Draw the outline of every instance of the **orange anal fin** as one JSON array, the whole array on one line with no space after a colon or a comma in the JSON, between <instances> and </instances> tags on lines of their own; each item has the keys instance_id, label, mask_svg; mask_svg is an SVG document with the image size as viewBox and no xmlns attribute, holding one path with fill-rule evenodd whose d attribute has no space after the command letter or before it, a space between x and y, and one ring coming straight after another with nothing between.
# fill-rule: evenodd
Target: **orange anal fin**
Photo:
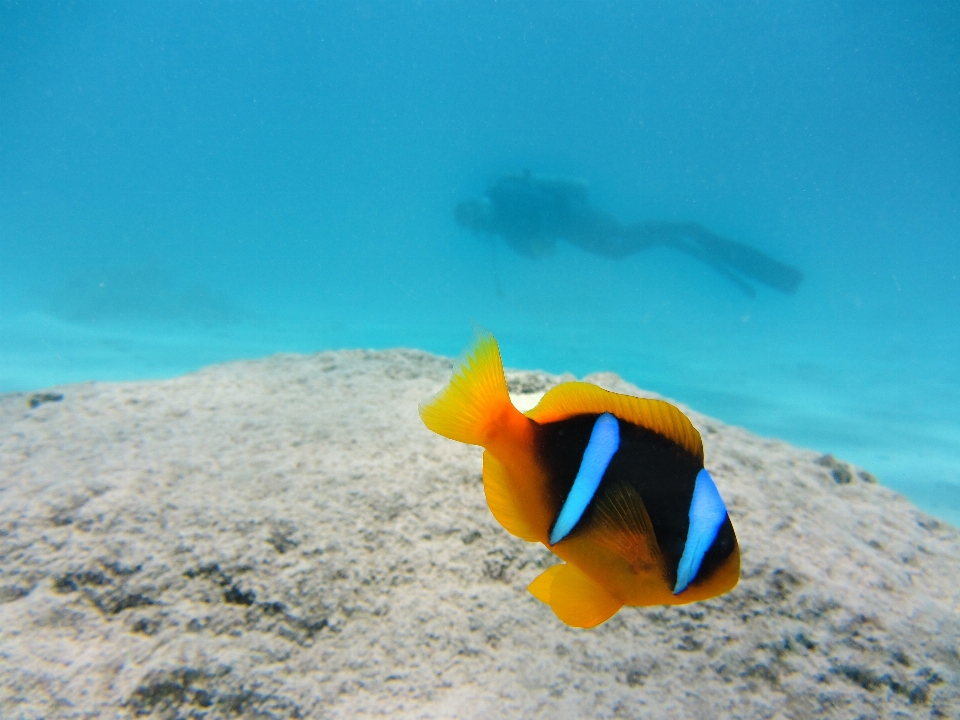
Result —
<instances>
[{"instance_id":1,"label":"orange anal fin","mask_svg":"<svg viewBox=\"0 0 960 720\"><path fill-rule=\"evenodd\" d=\"M622 606L622 602L603 587L574 566L569 564L562 564L553 567L541 574L528 588L535 597L549 604L557 616L566 624L573 627L589 628L603 623L615 614Z\"/></svg>"}]
</instances>

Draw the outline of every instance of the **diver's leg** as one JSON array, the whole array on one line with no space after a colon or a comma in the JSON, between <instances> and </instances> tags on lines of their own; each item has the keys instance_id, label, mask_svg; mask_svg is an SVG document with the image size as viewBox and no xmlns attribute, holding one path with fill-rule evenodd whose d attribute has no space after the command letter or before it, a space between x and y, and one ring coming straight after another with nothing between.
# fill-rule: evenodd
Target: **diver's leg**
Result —
<instances>
[{"instance_id":1,"label":"diver's leg","mask_svg":"<svg viewBox=\"0 0 960 720\"><path fill-rule=\"evenodd\" d=\"M782 292L789 294L796 292L804 276L799 269L778 261L747 245L718 236L695 223L685 223L683 227L683 234L700 247L703 253L746 276Z\"/></svg>"},{"instance_id":2,"label":"diver's leg","mask_svg":"<svg viewBox=\"0 0 960 720\"><path fill-rule=\"evenodd\" d=\"M753 297L755 293L754 289L719 260L685 239L685 223L648 222L635 224L622 229L621 247L626 250L625 254L631 254L656 246L670 247L684 252L711 267L733 283L748 296Z\"/></svg>"},{"instance_id":3,"label":"diver's leg","mask_svg":"<svg viewBox=\"0 0 960 720\"><path fill-rule=\"evenodd\" d=\"M696 244L686 239L696 231L707 232L695 224L652 222L623 226L610 217L597 214L591 226L582 228L575 234L571 233L568 238L570 242L585 251L611 258L620 259L655 246L671 247L685 252L711 267L735 284L743 292L751 297L756 294L752 287L732 271L731 267L753 277L753 273L747 272L722 254L703 247L709 243L700 242ZM758 277L757 279L771 284L768 280Z\"/></svg>"},{"instance_id":4,"label":"diver's leg","mask_svg":"<svg viewBox=\"0 0 960 720\"><path fill-rule=\"evenodd\" d=\"M714 257L689 243L678 242L670 244L670 246L679 249L696 258L705 264L709 266L732 282L745 294L749 297L755 297L755 289L732 271L725 265Z\"/></svg>"}]
</instances>

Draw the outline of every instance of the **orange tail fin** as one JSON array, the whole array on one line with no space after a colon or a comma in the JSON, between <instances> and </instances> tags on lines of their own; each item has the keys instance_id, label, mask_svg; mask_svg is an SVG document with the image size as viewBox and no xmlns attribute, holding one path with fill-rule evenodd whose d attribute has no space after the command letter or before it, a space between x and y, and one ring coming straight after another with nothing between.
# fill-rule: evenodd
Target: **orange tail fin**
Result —
<instances>
[{"instance_id":1,"label":"orange tail fin","mask_svg":"<svg viewBox=\"0 0 960 720\"><path fill-rule=\"evenodd\" d=\"M460 442L476 445L486 445L489 431L504 414L513 408L508 391L498 346L493 336L486 331L478 330L473 345L463 358L446 388L419 407L420 415L426 427L438 434Z\"/></svg>"}]
</instances>

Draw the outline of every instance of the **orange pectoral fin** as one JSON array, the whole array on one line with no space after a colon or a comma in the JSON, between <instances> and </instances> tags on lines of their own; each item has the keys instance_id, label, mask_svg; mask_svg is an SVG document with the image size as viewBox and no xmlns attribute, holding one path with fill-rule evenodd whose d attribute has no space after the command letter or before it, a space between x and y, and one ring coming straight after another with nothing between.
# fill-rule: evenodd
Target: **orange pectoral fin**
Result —
<instances>
[{"instance_id":1,"label":"orange pectoral fin","mask_svg":"<svg viewBox=\"0 0 960 720\"><path fill-rule=\"evenodd\" d=\"M603 623L615 614L622 606L622 602L602 586L571 564L561 564L552 567L535 579L528 588L535 597L550 605L554 612L564 623L573 627L590 628Z\"/></svg>"}]
</instances>

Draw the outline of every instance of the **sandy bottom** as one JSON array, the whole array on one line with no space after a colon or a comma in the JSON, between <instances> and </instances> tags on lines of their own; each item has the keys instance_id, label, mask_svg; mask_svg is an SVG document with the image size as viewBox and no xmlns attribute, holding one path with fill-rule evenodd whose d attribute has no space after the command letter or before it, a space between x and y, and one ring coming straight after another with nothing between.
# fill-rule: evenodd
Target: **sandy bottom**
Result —
<instances>
[{"instance_id":1,"label":"sandy bottom","mask_svg":"<svg viewBox=\"0 0 960 720\"><path fill-rule=\"evenodd\" d=\"M485 507L480 475L480 450L435 437L418 422L416 404L444 385L452 362L415 351L351 351L230 363L170 381L63 386L31 409L28 394L2 396L0 407L0 717L22 718L147 716L176 717L606 718L827 718L960 717L960 532L923 513L857 468L690 412L704 438L707 464L727 502L743 551L743 580L724 597L685 607L626 608L596 630L570 630L524 589L554 558L546 549L506 535ZM509 378L520 403L529 405L559 378L515 371ZM641 392L611 374L590 379L620 392Z\"/></svg>"}]
</instances>

